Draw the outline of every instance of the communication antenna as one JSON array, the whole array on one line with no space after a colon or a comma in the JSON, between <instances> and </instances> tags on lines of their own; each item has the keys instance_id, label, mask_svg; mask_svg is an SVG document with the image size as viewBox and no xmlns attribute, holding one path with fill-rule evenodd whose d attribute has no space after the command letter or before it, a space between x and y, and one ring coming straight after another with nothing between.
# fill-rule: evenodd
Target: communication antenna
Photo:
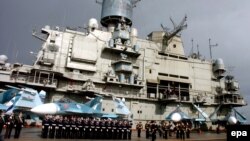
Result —
<instances>
[{"instance_id":1,"label":"communication antenna","mask_svg":"<svg viewBox=\"0 0 250 141\"><path fill-rule=\"evenodd\" d=\"M211 61L212 59L212 47L217 47L218 46L217 42L216 44L211 44L211 39L209 37L209 42L210 56Z\"/></svg>"},{"instance_id":2,"label":"communication antenna","mask_svg":"<svg viewBox=\"0 0 250 141\"><path fill-rule=\"evenodd\" d=\"M191 45L190 56L193 56L193 52L194 44L193 45L194 41L192 37L191 41Z\"/></svg>"},{"instance_id":3,"label":"communication antenna","mask_svg":"<svg viewBox=\"0 0 250 141\"><path fill-rule=\"evenodd\" d=\"M193 44L194 40L192 39L191 38L192 46L191 52L193 55Z\"/></svg>"},{"instance_id":4,"label":"communication antenna","mask_svg":"<svg viewBox=\"0 0 250 141\"><path fill-rule=\"evenodd\" d=\"M200 59L200 54L199 49L199 45L197 43L197 58Z\"/></svg>"}]
</instances>

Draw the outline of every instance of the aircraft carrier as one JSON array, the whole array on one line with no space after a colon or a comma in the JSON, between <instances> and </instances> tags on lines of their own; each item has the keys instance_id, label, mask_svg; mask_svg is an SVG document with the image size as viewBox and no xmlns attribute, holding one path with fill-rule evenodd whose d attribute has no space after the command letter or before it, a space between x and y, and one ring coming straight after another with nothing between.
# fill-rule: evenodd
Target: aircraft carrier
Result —
<instances>
[{"instance_id":1,"label":"aircraft carrier","mask_svg":"<svg viewBox=\"0 0 250 141\"><path fill-rule=\"evenodd\" d=\"M69 28L59 27L51 27L47 25L38 32L33 32L33 36L42 41L42 46L33 65L27 65L18 63L12 64L7 63L7 56L3 55L0 56L0 89L6 89L5 85L24 85L33 88L47 91L46 101L51 102L63 98L70 98L80 102L86 101L86 96L93 97L97 94L104 96L104 100L102 104L102 111L108 113L115 113L111 95L126 98L126 104L132 112L132 118L136 121L141 121L143 122L151 120L165 120L168 115L176 109L179 105L181 110L192 119L197 121L201 120L211 125L213 119L218 120L222 120L229 116L235 111L236 120L241 121L237 116L238 112L233 108L247 105L239 91L239 84L235 78L231 75L227 75L223 60L219 58L207 60L201 58L199 53L185 54L181 37L179 33L186 27L186 17L170 31L163 27L163 31L154 31L148 34L147 39L142 39L138 37L137 29L133 27L132 14L138 0L105 0L96 2L102 5L102 10L100 22L93 18L88 21L88 25L84 31Z\"/></svg>"}]
</instances>

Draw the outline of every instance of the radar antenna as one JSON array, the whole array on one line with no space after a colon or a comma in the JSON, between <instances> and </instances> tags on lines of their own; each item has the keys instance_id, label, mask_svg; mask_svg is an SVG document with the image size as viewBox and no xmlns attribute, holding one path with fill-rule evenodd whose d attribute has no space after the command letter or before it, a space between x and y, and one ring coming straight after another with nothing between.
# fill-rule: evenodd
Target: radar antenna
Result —
<instances>
[{"instance_id":1,"label":"radar antenna","mask_svg":"<svg viewBox=\"0 0 250 141\"><path fill-rule=\"evenodd\" d=\"M171 17L170 16L170 21L172 22L174 29L172 31L168 31L170 30L166 27L164 27L161 23L161 26L163 30L165 33L163 37L163 47L162 49L163 53L166 47L167 47L170 40L179 33L186 28L187 28L187 22L186 24L187 18L186 14L185 16L182 20L179 25L176 25L174 21L173 21Z\"/></svg>"},{"instance_id":2,"label":"radar antenna","mask_svg":"<svg viewBox=\"0 0 250 141\"><path fill-rule=\"evenodd\" d=\"M209 38L209 43L210 57L211 61L212 59L212 47L217 47L218 46L217 42L216 44L211 44L211 38Z\"/></svg>"},{"instance_id":3,"label":"radar antenna","mask_svg":"<svg viewBox=\"0 0 250 141\"><path fill-rule=\"evenodd\" d=\"M187 18L187 16L185 16L182 20L179 25L176 26L175 22L173 21L171 17L170 16L170 21L171 21L174 27L174 28L173 30L169 32L168 29L169 28L167 28L162 25L161 26L165 32L164 38L166 39L164 40L168 40L168 41L178 34L180 32L186 28L187 28L187 22L186 24Z\"/></svg>"}]
</instances>

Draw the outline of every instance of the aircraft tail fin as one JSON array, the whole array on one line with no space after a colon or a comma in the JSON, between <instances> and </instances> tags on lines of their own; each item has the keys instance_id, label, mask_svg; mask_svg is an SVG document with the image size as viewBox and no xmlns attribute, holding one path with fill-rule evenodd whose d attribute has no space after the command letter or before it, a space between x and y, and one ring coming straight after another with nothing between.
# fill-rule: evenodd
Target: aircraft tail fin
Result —
<instances>
[{"instance_id":1,"label":"aircraft tail fin","mask_svg":"<svg viewBox=\"0 0 250 141\"><path fill-rule=\"evenodd\" d=\"M102 105L102 99L104 99L100 96L96 96L95 98L91 100L84 104L86 105L97 111L101 111Z\"/></svg>"},{"instance_id":2,"label":"aircraft tail fin","mask_svg":"<svg viewBox=\"0 0 250 141\"><path fill-rule=\"evenodd\" d=\"M237 119L241 122L246 122L247 120L247 118L236 110L237 109L233 109L235 113Z\"/></svg>"},{"instance_id":3,"label":"aircraft tail fin","mask_svg":"<svg viewBox=\"0 0 250 141\"><path fill-rule=\"evenodd\" d=\"M115 104L115 108L117 108L115 110L116 114L129 115L131 113L127 106L125 104L125 100L123 97L122 101L120 98L112 97Z\"/></svg>"},{"instance_id":4,"label":"aircraft tail fin","mask_svg":"<svg viewBox=\"0 0 250 141\"><path fill-rule=\"evenodd\" d=\"M9 89L1 93L0 101L1 103L5 103L9 101L14 97L16 96L19 91L19 90L11 88L12 89Z\"/></svg>"},{"instance_id":5,"label":"aircraft tail fin","mask_svg":"<svg viewBox=\"0 0 250 141\"><path fill-rule=\"evenodd\" d=\"M46 95L46 92L43 90L42 89L39 93L39 96L42 102L43 103L44 103Z\"/></svg>"}]
</instances>

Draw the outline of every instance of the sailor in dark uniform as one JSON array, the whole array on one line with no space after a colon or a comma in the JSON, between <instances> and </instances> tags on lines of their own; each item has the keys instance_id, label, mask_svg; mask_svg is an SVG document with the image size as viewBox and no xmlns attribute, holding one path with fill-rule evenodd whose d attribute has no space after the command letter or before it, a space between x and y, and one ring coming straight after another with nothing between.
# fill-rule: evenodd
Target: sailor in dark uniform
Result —
<instances>
[{"instance_id":1,"label":"sailor in dark uniform","mask_svg":"<svg viewBox=\"0 0 250 141\"><path fill-rule=\"evenodd\" d=\"M127 122L127 127L128 139L131 140L132 130L132 122Z\"/></svg>"},{"instance_id":2,"label":"sailor in dark uniform","mask_svg":"<svg viewBox=\"0 0 250 141\"><path fill-rule=\"evenodd\" d=\"M122 127L123 129L123 139L126 140L127 138L127 121L123 121Z\"/></svg>"},{"instance_id":3,"label":"sailor in dark uniform","mask_svg":"<svg viewBox=\"0 0 250 141\"><path fill-rule=\"evenodd\" d=\"M159 137L161 137L163 133L162 129L162 125L161 124L157 124L158 131L159 135Z\"/></svg>"},{"instance_id":4,"label":"sailor in dark uniform","mask_svg":"<svg viewBox=\"0 0 250 141\"><path fill-rule=\"evenodd\" d=\"M162 129L163 129L164 133L164 138L167 139L168 139L168 126L167 122L164 122Z\"/></svg>"},{"instance_id":5,"label":"sailor in dark uniform","mask_svg":"<svg viewBox=\"0 0 250 141\"><path fill-rule=\"evenodd\" d=\"M66 117L63 117L62 120L62 129L61 138L66 138L66 128L65 123Z\"/></svg>"},{"instance_id":6,"label":"sailor in dark uniform","mask_svg":"<svg viewBox=\"0 0 250 141\"><path fill-rule=\"evenodd\" d=\"M156 131L158 130L157 127L156 122L154 121L152 121L151 129L152 135L152 141L155 141L156 139Z\"/></svg>"},{"instance_id":7,"label":"sailor in dark uniform","mask_svg":"<svg viewBox=\"0 0 250 141\"><path fill-rule=\"evenodd\" d=\"M68 139L70 135L70 122L68 118L66 116L64 120L64 125L65 129L64 132L64 138Z\"/></svg>"},{"instance_id":8,"label":"sailor in dark uniform","mask_svg":"<svg viewBox=\"0 0 250 141\"><path fill-rule=\"evenodd\" d=\"M14 138L19 138L21 130L24 125L24 118L22 114L22 112L19 113L19 114L15 116L15 133Z\"/></svg>"},{"instance_id":9,"label":"sailor in dark uniform","mask_svg":"<svg viewBox=\"0 0 250 141\"><path fill-rule=\"evenodd\" d=\"M94 121L94 119L90 119L89 122L89 138L92 139L93 139L93 134L95 126Z\"/></svg>"},{"instance_id":10,"label":"sailor in dark uniform","mask_svg":"<svg viewBox=\"0 0 250 141\"><path fill-rule=\"evenodd\" d=\"M86 139L90 138L90 122L91 122L89 118L86 119L85 132L85 137Z\"/></svg>"},{"instance_id":11,"label":"sailor in dark uniform","mask_svg":"<svg viewBox=\"0 0 250 141\"><path fill-rule=\"evenodd\" d=\"M56 117L53 116L50 121L50 127L49 134L49 138L54 138L55 134L55 130L57 125L56 121Z\"/></svg>"},{"instance_id":12,"label":"sailor in dark uniform","mask_svg":"<svg viewBox=\"0 0 250 141\"><path fill-rule=\"evenodd\" d=\"M83 138L86 139L88 138L89 130L89 126L88 128L89 124L88 126L88 120L86 117L83 121L83 131L82 135L83 133Z\"/></svg>"},{"instance_id":13,"label":"sailor in dark uniform","mask_svg":"<svg viewBox=\"0 0 250 141\"><path fill-rule=\"evenodd\" d=\"M141 131L143 127L143 126L141 122L140 122L136 125L137 132L137 136L139 139L141 135Z\"/></svg>"},{"instance_id":14,"label":"sailor in dark uniform","mask_svg":"<svg viewBox=\"0 0 250 141\"><path fill-rule=\"evenodd\" d=\"M117 135L116 126L116 120L112 120L111 123L111 130L112 132L111 139L116 139L116 133Z\"/></svg>"},{"instance_id":15,"label":"sailor in dark uniform","mask_svg":"<svg viewBox=\"0 0 250 141\"><path fill-rule=\"evenodd\" d=\"M185 123L181 123L179 127L180 129L180 139L185 140L185 128L186 128L184 124Z\"/></svg>"},{"instance_id":16,"label":"sailor in dark uniform","mask_svg":"<svg viewBox=\"0 0 250 141\"><path fill-rule=\"evenodd\" d=\"M146 138L149 138L149 135L150 131L149 133L150 127L150 125L149 120L145 125L146 134Z\"/></svg>"},{"instance_id":17,"label":"sailor in dark uniform","mask_svg":"<svg viewBox=\"0 0 250 141\"><path fill-rule=\"evenodd\" d=\"M117 139L119 139L120 130L119 127L119 121L117 119L115 122L115 133L116 133L114 138Z\"/></svg>"},{"instance_id":18,"label":"sailor in dark uniform","mask_svg":"<svg viewBox=\"0 0 250 141\"><path fill-rule=\"evenodd\" d=\"M179 139L180 137L180 127L179 123L177 123L175 129L176 127L176 138Z\"/></svg>"},{"instance_id":19,"label":"sailor in dark uniform","mask_svg":"<svg viewBox=\"0 0 250 141\"><path fill-rule=\"evenodd\" d=\"M82 125L82 118L78 117L77 120L76 124L77 130L77 139L81 139L82 137L82 128L83 130Z\"/></svg>"},{"instance_id":20,"label":"sailor in dark uniform","mask_svg":"<svg viewBox=\"0 0 250 141\"><path fill-rule=\"evenodd\" d=\"M99 119L96 119L95 122L95 128L94 135L95 139L100 139L100 123Z\"/></svg>"},{"instance_id":21,"label":"sailor in dark uniform","mask_svg":"<svg viewBox=\"0 0 250 141\"><path fill-rule=\"evenodd\" d=\"M108 131L107 127L107 123L108 121L104 119L103 122L102 131L103 135L103 139L107 139L107 133L108 135L107 129Z\"/></svg>"},{"instance_id":22,"label":"sailor in dark uniform","mask_svg":"<svg viewBox=\"0 0 250 141\"><path fill-rule=\"evenodd\" d=\"M102 119L99 124L100 128L100 139L105 139L105 133L106 129L105 125L105 121L106 120Z\"/></svg>"},{"instance_id":23,"label":"sailor in dark uniform","mask_svg":"<svg viewBox=\"0 0 250 141\"><path fill-rule=\"evenodd\" d=\"M75 139L76 137L76 118L74 117L72 117L70 123L70 139Z\"/></svg>"},{"instance_id":24,"label":"sailor in dark uniform","mask_svg":"<svg viewBox=\"0 0 250 141\"><path fill-rule=\"evenodd\" d=\"M63 124L63 118L61 115L57 120L56 133L56 138L60 139L61 138L62 138Z\"/></svg>"},{"instance_id":25,"label":"sailor in dark uniform","mask_svg":"<svg viewBox=\"0 0 250 141\"><path fill-rule=\"evenodd\" d=\"M120 119L118 126L119 126L119 132L118 139L122 139L123 137L124 130L123 129L123 123Z\"/></svg>"},{"instance_id":26,"label":"sailor in dark uniform","mask_svg":"<svg viewBox=\"0 0 250 141\"><path fill-rule=\"evenodd\" d=\"M4 125L5 125L4 112L0 110L0 135L1 137L2 130Z\"/></svg>"},{"instance_id":27,"label":"sailor in dark uniform","mask_svg":"<svg viewBox=\"0 0 250 141\"><path fill-rule=\"evenodd\" d=\"M47 138L48 133L49 129L49 120L47 114L42 122L42 138Z\"/></svg>"},{"instance_id":28,"label":"sailor in dark uniform","mask_svg":"<svg viewBox=\"0 0 250 141\"><path fill-rule=\"evenodd\" d=\"M190 127L188 123L186 123L186 138L190 138Z\"/></svg>"},{"instance_id":29,"label":"sailor in dark uniform","mask_svg":"<svg viewBox=\"0 0 250 141\"><path fill-rule=\"evenodd\" d=\"M109 118L106 122L106 139L111 139L112 132L111 121Z\"/></svg>"},{"instance_id":30,"label":"sailor in dark uniform","mask_svg":"<svg viewBox=\"0 0 250 141\"><path fill-rule=\"evenodd\" d=\"M12 130L14 126L14 115L12 114L10 115L6 115L6 119L5 117L6 121L6 127L5 134L4 138L10 138Z\"/></svg>"}]
</instances>

